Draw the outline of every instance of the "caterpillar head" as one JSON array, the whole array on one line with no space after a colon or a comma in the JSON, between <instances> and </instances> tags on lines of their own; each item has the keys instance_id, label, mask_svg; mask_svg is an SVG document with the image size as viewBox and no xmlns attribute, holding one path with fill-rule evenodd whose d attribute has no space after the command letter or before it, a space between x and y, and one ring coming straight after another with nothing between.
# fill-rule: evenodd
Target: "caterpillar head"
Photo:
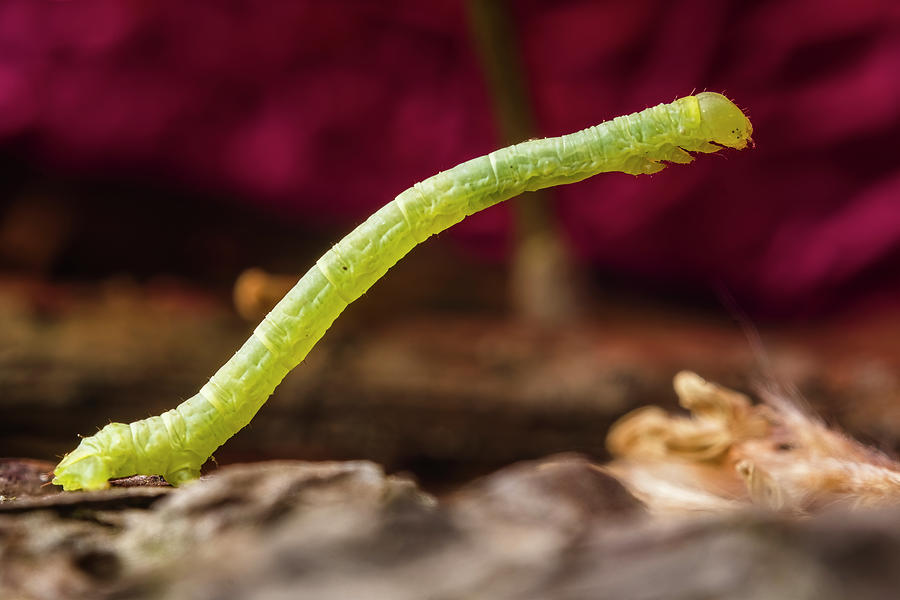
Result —
<instances>
[{"instance_id":1,"label":"caterpillar head","mask_svg":"<svg viewBox=\"0 0 900 600\"><path fill-rule=\"evenodd\" d=\"M752 126L749 120L737 106L722 94L711 92L703 92L696 95L700 108L702 125L709 140L717 144L737 149L742 149L752 142Z\"/></svg>"}]
</instances>

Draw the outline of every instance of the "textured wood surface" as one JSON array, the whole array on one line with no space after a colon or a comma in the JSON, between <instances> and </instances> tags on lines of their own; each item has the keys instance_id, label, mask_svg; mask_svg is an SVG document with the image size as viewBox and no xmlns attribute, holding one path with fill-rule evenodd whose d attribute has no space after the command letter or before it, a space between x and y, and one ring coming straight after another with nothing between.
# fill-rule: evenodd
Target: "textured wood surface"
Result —
<instances>
[{"instance_id":1,"label":"textured wood surface","mask_svg":"<svg viewBox=\"0 0 900 600\"><path fill-rule=\"evenodd\" d=\"M395 600L430 598L574 600L584 598L788 598L795 600L879 599L893 597L900 580L900 523L897 510L848 512L832 511L802 520L764 512L738 512L710 517L651 520L622 487L581 456L569 454L513 465L470 484L443 498L433 498L404 477L386 476L378 466L367 461L320 463L284 461L228 466L190 486L148 496L148 487L45 496L40 506L21 500L0 504L16 511L0 510L0 597L53 600L190 598L196 600L296 598L322 600L356 598Z\"/></svg>"}]
</instances>

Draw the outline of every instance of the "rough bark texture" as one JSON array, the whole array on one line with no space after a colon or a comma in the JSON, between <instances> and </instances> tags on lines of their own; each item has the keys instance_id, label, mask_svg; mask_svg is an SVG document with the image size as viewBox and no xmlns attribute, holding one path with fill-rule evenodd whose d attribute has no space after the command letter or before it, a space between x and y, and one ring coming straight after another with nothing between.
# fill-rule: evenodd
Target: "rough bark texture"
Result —
<instances>
[{"instance_id":1,"label":"rough bark texture","mask_svg":"<svg viewBox=\"0 0 900 600\"><path fill-rule=\"evenodd\" d=\"M321 600L355 598L395 600L431 598L576 600L582 598L779 598L828 600L851 597L865 600L892 597L900 581L900 513L888 512L827 513L803 520L752 511L715 517L660 521L647 518L638 504L614 481L578 455L556 455L540 461L512 465L437 500L403 477L387 476L371 462L320 463L274 462L231 466L182 489L161 488L149 503L146 486L90 494L72 493L43 496L41 506L22 500L0 503L0 597L26 599L254 599L305 598ZM122 501L130 495L145 499L142 504Z\"/></svg>"}]
</instances>

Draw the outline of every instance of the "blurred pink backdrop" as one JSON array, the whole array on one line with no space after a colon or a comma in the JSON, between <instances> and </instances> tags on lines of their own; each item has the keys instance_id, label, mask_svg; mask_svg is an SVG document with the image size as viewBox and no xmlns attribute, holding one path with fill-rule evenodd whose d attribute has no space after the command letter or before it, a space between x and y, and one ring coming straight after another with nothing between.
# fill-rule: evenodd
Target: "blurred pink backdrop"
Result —
<instances>
[{"instance_id":1,"label":"blurred pink backdrop","mask_svg":"<svg viewBox=\"0 0 900 600\"><path fill-rule=\"evenodd\" d=\"M603 272L675 286L725 287L744 305L762 313L798 315L832 304L834 296L894 301L900 297L900 8L896 0L777 0L754 2L715 0L601 2L512 2L512 16L541 134L559 135L698 90L724 91L749 113L755 125L756 150L701 158L690 168L673 167L653 177L603 176L555 191L555 211L575 254ZM7 0L0 5L0 145L44 169L164 179L187 189L226 193L296 221L299 229L326 222L352 225L415 181L496 147L499 137L462 2L165 1L121 0L54 2ZM486 256L501 257L508 244L509 207L497 207L462 224L455 236Z\"/></svg>"}]
</instances>

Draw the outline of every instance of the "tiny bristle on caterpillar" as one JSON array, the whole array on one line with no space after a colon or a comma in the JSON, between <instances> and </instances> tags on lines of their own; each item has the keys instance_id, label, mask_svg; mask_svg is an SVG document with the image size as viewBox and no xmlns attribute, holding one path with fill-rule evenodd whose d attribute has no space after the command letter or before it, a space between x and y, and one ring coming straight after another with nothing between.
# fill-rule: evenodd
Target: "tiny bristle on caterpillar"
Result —
<instances>
[{"instance_id":1,"label":"tiny bristle on caterpillar","mask_svg":"<svg viewBox=\"0 0 900 600\"><path fill-rule=\"evenodd\" d=\"M694 153L715 153L724 147L742 149L751 141L752 125L740 109L722 94L705 92L629 114L568 135L524 142L495 151L439 173L406 189L325 253L272 310L243 345L193 397L161 415L127 424L112 423L84 440L56 466L54 482L68 490L105 488L110 478L134 475L162 475L173 485L195 478L211 453L250 421L286 374L302 360L346 306L366 291L393 265L419 243L476 212L527 191L576 182L602 172L619 171L636 175L659 172L669 163L690 163Z\"/></svg>"}]
</instances>

